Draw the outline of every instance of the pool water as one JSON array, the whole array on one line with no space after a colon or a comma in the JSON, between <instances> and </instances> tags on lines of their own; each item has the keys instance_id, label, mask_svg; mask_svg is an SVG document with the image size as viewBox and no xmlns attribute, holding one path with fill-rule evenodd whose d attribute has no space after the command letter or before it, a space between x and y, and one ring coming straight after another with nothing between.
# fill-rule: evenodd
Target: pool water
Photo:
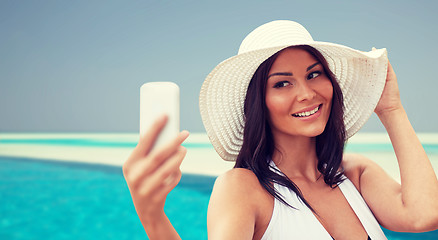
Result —
<instances>
[{"instance_id":1,"label":"pool water","mask_svg":"<svg viewBox=\"0 0 438 240\"><path fill-rule=\"evenodd\" d=\"M0 158L0 239L145 239L145 233L135 211L120 167L110 167L106 166L48 161L36 161L19 158ZM214 178L194 175L184 175L179 186L169 195L165 210L179 232L184 239L206 239L206 214L208 201Z\"/></svg>"},{"instance_id":2,"label":"pool water","mask_svg":"<svg viewBox=\"0 0 438 240\"><path fill-rule=\"evenodd\" d=\"M137 216L130 197L129 191L123 177L121 168L99 165L35 160L22 158L0 157L0 239L131 239L145 239L146 235ZM213 177L185 174L176 189L168 196L165 208L166 213L183 239L207 239L206 226L206 218L208 201L214 181ZM438 231L423 233L396 233L383 229L389 240L404 239L438 239Z\"/></svg>"}]
</instances>

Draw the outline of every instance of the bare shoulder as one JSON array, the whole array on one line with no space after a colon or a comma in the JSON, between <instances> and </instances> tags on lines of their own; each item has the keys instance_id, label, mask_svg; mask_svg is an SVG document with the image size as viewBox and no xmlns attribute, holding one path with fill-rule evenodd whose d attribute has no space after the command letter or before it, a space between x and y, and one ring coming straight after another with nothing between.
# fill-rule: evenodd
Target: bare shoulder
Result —
<instances>
[{"instance_id":1,"label":"bare shoulder","mask_svg":"<svg viewBox=\"0 0 438 240\"><path fill-rule=\"evenodd\" d=\"M255 174L251 171L247 169L239 168L233 168L217 178L213 188L213 194L226 194L226 196L240 198L244 195L247 200L254 198L252 197L265 191L260 184Z\"/></svg>"},{"instance_id":2,"label":"bare shoulder","mask_svg":"<svg viewBox=\"0 0 438 240\"><path fill-rule=\"evenodd\" d=\"M353 153L346 153L348 154L344 154L342 164L343 169L345 174L355 186L359 191L360 189L360 179L363 173L367 168L372 167L376 164L373 161L366 157L362 155Z\"/></svg>"},{"instance_id":3,"label":"bare shoulder","mask_svg":"<svg viewBox=\"0 0 438 240\"><path fill-rule=\"evenodd\" d=\"M220 184L223 183L233 183L237 184L241 182L241 181L245 181L248 184L253 184L258 183L258 180L255 174L251 171L247 169L241 168L234 168L230 170L229 170L217 178L216 183Z\"/></svg>"},{"instance_id":4,"label":"bare shoulder","mask_svg":"<svg viewBox=\"0 0 438 240\"><path fill-rule=\"evenodd\" d=\"M354 153L344 153L342 164L344 168L344 171L352 171L359 170L357 169L365 166L371 164L372 161L368 158L360 154Z\"/></svg>"},{"instance_id":5,"label":"bare shoulder","mask_svg":"<svg viewBox=\"0 0 438 240\"><path fill-rule=\"evenodd\" d=\"M207 223L209 239L248 239L252 238L257 230L256 226L261 212L264 208L269 199L267 193L261 185L253 172L247 169L235 168L225 173L217 178L210 198L207 217Z\"/></svg>"}]
</instances>

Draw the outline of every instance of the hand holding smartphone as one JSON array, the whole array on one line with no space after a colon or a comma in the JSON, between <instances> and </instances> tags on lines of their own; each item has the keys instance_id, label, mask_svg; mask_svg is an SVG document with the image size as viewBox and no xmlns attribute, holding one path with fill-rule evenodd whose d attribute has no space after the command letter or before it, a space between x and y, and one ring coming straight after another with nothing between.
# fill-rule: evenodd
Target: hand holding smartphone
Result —
<instances>
[{"instance_id":1,"label":"hand holding smartphone","mask_svg":"<svg viewBox=\"0 0 438 240\"><path fill-rule=\"evenodd\" d=\"M155 143L154 148L158 147L174 138L179 132L180 113L179 86L172 82L150 82L142 85L140 89L140 136L144 135L148 130L156 119L166 113L168 119L167 123Z\"/></svg>"},{"instance_id":2,"label":"hand holding smartphone","mask_svg":"<svg viewBox=\"0 0 438 240\"><path fill-rule=\"evenodd\" d=\"M137 213L143 225L146 232L151 239L180 239L177 233L169 222L167 217L164 213L164 207L167 195L174 189L180 180L182 174L180 169L180 165L186 155L187 149L181 146L182 142L190 135L187 131L179 132L179 89L176 84L169 82L151 82L143 85L140 89L140 132L141 136L137 145L123 165L123 173L126 181ZM166 126L163 120L155 121L164 114L168 116ZM150 224L151 218L155 223ZM156 148L151 152L151 148ZM158 149L162 145L166 145Z\"/></svg>"}]
</instances>

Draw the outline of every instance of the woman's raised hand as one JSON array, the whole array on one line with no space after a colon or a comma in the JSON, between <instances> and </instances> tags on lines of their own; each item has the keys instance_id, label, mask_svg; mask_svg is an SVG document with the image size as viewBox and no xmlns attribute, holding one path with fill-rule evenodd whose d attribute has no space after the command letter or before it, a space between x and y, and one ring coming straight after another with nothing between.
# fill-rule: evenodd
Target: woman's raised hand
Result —
<instances>
[{"instance_id":1,"label":"woman's raised hand","mask_svg":"<svg viewBox=\"0 0 438 240\"><path fill-rule=\"evenodd\" d=\"M360 179L361 192L371 209L379 220L379 223L386 228L396 231L419 232L430 231L438 229L438 188L438 181L433 168L423 147L416 134L400 101L400 96L395 73L389 61L388 66L386 82L382 95L375 109L375 111L385 128L391 141L399 165L401 184L397 183L391 179L381 170L369 164L369 167L363 168Z\"/></svg>"},{"instance_id":2,"label":"woman's raised hand","mask_svg":"<svg viewBox=\"0 0 438 240\"><path fill-rule=\"evenodd\" d=\"M374 111L379 116L392 111L395 110L402 109L402 105L400 99L400 95L397 80L396 75L388 59L388 64L386 81L385 86L380 99Z\"/></svg>"},{"instance_id":3,"label":"woman's raised hand","mask_svg":"<svg viewBox=\"0 0 438 240\"><path fill-rule=\"evenodd\" d=\"M175 239L179 238L175 231L168 220L164 212L164 206L167 195L178 183L181 177L180 165L185 156L187 150L181 145L189 134L186 130L181 132L169 142L156 148L153 148L155 141L167 122L167 116L162 116L156 120L152 126L144 136L140 136L139 142L123 166L123 174L128 185L135 208L138 215L150 239Z\"/></svg>"}]
</instances>

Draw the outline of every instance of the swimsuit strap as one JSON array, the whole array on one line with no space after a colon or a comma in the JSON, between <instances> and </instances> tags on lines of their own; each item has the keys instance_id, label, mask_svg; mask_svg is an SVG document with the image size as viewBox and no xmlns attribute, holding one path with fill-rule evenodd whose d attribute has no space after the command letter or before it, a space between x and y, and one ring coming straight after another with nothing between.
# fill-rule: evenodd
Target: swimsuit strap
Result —
<instances>
[{"instance_id":1,"label":"swimsuit strap","mask_svg":"<svg viewBox=\"0 0 438 240\"><path fill-rule=\"evenodd\" d=\"M362 196L358 191L352 182L346 177L342 183L338 185L341 191L345 197L366 231L371 239L378 240L387 240L387 239L375 217L369 208Z\"/></svg>"}]
</instances>

